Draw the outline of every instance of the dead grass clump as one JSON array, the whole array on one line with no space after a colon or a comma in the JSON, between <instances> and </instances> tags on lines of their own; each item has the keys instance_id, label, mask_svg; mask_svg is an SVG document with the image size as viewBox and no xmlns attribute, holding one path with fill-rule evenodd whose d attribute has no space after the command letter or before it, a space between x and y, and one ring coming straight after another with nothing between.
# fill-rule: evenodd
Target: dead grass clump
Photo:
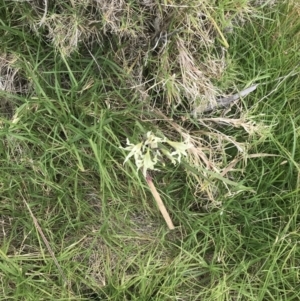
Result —
<instances>
[{"instance_id":1,"label":"dead grass clump","mask_svg":"<svg viewBox=\"0 0 300 301\"><path fill-rule=\"evenodd\" d=\"M178 59L181 71L181 76L180 83L183 88L183 94L189 101L191 108L197 108L199 105L205 107L209 104L214 103L217 95L217 88L215 88L209 78L205 73L205 70L201 71L195 62L195 60L190 53L182 40L178 39L177 44L179 54Z\"/></svg>"},{"instance_id":2,"label":"dead grass clump","mask_svg":"<svg viewBox=\"0 0 300 301\"><path fill-rule=\"evenodd\" d=\"M0 95L0 116L3 116L9 119L13 116L15 105L14 99L13 99L12 95L26 95L30 89L30 85L28 81L24 80L20 73L20 69L16 65L18 60L17 56L11 54L7 54L2 53L0 56L0 91L3 91L4 93ZM11 95L10 97L6 96L9 94Z\"/></svg>"},{"instance_id":3,"label":"dead grass clump","mask_svg":"<svg viewBox=\"0 0 300 301\"><path fill-rule=\"evenodd\" d=\"M170 108L183 107L189 113L200 107L200 113L203 107L214 104L216 98L221 92L213 83L213 79L220 79L226 67L225 61L227 42L223 33L233 17L240 16L246 17L251 10L246 0L239 4L227 4L223 7L224 13L223 21L220 17L218 2L192 0L187 5L186 1L162 3L153 0L137 1L128 2L123 0L85 1L74 0L62 3L48 4L46 0L42 8L40 3L35 3L35 13L40 15L38 20L28 22L38 31L39 27L47 28L47 37L61 54L67 57L79 49L79 45L83 43L90 49L96 42L104 51L104 55L115 61L129 76L124 80L135 96L148 104L165 110Z\"/></svg>"},{"instance_id":4,"label":"dead grass clump","mask_svg":"<svg viewBox=\"0 0 300 301\"><path fill-rule=\"evenodd\" d=\"M68 56L74 51L78 49L78 43L81 41L83 32L80 28L80 20L76 14L70 15L64 14L60 15L56 14L52 14L45 22L45 24L48 28L49 32L48 37L52 42L55 46L64 56Z\"/></svg>"}]
</instances>

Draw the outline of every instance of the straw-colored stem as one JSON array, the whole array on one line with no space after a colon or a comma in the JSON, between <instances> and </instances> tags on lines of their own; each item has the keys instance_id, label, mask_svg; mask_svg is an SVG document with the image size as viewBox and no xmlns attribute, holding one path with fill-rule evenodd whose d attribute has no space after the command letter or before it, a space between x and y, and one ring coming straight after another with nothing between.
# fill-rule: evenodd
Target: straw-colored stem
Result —
<instances>
[{"instance_id":1,"label":"straw-colored stem","mask_svg":"<svg viewBox=\"0 0 300 301\"><path fill-rule=\"evenodd\" d=\"M151 191L153 196L157 203L159 209L168 226L169 229L172 230L175 228L168 212L155 186L154 185L152 180L150 176L148 175L147 174L146 179L147 183Z\"/></svg>"}]
</instances>

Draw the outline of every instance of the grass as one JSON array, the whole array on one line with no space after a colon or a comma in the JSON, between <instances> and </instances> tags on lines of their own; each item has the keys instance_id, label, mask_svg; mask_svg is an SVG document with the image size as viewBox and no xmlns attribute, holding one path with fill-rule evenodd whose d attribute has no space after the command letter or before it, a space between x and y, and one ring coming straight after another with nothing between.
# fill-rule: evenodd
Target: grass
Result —
<instances>
[{"instance_id":1,"label":"grass","mask_svg":"<svg viewBox=\"0 0 300 301\"><path fill-rule=\"evenodd\" d=\"M299 174L300 169L299 54L299 4L295 1L189 1L188 5L183 1L96 1L81 1L21 2L1 1L0 42L0 219L1 223L0 240L0 300L183 300L298 300L300 254L299 241L300 209ZM124 164L126 138L135 144L140 142L148 131L178 142L190 137L191 147L180 163L174 166L166 158L165 165L158 165L159 171L151 172L153 182L173 220L176 230L168 231L141 171L137 172L133 159ZM255 91L229 108L202 114L205 107L214 103L217 97L235 93L255 83L259 84ZM158 33L177 31L167 41L149 42Z\"/></svg>"}]
</instances>

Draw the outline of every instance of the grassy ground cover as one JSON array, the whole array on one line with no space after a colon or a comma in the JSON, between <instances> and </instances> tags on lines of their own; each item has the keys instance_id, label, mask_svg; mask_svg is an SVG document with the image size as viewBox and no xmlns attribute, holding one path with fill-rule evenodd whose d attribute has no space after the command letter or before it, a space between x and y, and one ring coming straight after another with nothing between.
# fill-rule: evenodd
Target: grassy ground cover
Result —
<instances>
[{"instance_id":1,"label":"grassy ground cover","mask_svg":"<svg viewBox=\"0 0 300 301\"><path fill-rule=\"evenodd\" d=\"M0 0L0 244L0 300L183 300L299 300L300 282L300 197L299 187L300 175L300 108L299 53L300 6L298 1L256 1L242 0L198 1L119 0L21 1ZM130 158L123 164L129 152L124 149L128 141L134 145L146 141L149 131L156 137L188 146L178 158L177 148L161 142L149 149L148 167L155 163L157 151L169 151L169 156L157 156L156 170L147 170L167 209L176 228L169 230L158 209L143 173L143 166L137 171L136 163L145 166L146 157ZM217 108L218 99L237 93L256 84L256 90L225 108Z\"/></svg>"}]
</instances>

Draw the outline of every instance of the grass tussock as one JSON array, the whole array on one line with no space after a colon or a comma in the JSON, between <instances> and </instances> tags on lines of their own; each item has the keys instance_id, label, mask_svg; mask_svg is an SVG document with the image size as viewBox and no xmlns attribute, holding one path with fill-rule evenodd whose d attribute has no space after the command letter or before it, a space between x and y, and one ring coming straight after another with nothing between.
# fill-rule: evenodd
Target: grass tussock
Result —
<instances>
[{"instance_id":1,"label":"grass tussock","mask_svg":"<svg viewBox=\"0 0 300 301\"><path fill-rule=\"evenodd\" d=\"M297 1L159 1L155 0L129 1L6 1L1 1L0 42L0 268L0 300L283 300L298 300L299 266L299 130L299 6ZM158 211L146 181L132 159L123 164L128 153L124 150L127 138L134 145L144 142L149 131L162 141L189 142L189 148L181 151L182 159L175 166L170 159L174 153L170 149L167 156L149 159L159 171L148 172L175 225L175 230L168 231ZM240 98L224 108L217 105L219 101L240 92ZM248 96L241 97L242 90L258 85ZM161 150L161 145L154 145L151 154Z\"/></svg>"}]
</instances>

